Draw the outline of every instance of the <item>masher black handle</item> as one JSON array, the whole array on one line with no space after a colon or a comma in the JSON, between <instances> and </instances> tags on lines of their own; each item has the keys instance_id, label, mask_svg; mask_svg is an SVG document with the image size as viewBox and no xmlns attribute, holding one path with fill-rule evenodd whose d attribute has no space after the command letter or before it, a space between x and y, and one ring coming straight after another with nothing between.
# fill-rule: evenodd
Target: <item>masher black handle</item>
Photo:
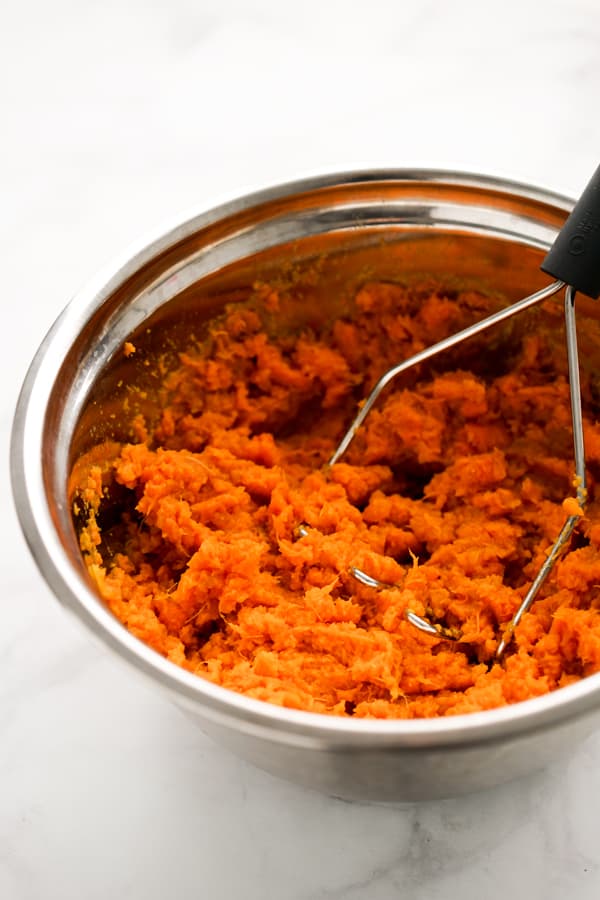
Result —
<instances>
[{"instance_id":1,"label":"masher black handle","mask_svg":"<svg viewBox=\"0 0 600 900\"><path fill-rule=\"evenodd\" d=\"M542 271L571 286L579 292L596 299L600 296L600 165L582 194L555 240L541 266Z\"/></svg>"}]
</instances>

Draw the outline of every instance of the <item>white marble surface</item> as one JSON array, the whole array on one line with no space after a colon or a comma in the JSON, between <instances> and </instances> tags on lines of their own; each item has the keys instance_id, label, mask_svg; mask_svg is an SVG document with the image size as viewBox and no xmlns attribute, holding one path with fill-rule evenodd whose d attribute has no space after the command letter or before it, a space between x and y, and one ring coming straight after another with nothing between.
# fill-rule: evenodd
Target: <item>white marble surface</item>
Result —
<instances>
[{"instance_id":1,"label":"white marble surface","mask_svg":"<svg viewBox=\"0 0 600 900\"><path fill-rule=\"evenodd\" d=\"M0 210L3 317L11 322L2 350L0 523L2 623L0 630L0 897L6 900L197 897L275 900L493 898L595 899L600 891L600 733L554 770L484 795L394 809L345 804L274 780L223 752L66 617L36 572L16 523L7 476L8 437L18 387L40 339L71 294L112 255L167 216L228 194L313 171L368 165L441 165L506 175L576 195L600 158L600 7L597 0L452 0L372 0L368 3L270 0L97 0L3 0L0 21Z\"/></svg>"}]
</instances>

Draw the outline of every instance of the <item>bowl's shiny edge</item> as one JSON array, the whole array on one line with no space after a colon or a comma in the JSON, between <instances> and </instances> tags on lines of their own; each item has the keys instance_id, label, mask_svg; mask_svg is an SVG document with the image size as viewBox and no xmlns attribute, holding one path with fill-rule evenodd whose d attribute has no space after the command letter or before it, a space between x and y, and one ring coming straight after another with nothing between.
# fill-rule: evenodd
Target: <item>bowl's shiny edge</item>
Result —
<instances>
[{"instance_id":1,"label":"bowl's shiny edge","mask_svg":"<svg viewBox=\"0 0 600 900\"><path fill-rule=\"evenodd\" d=\"M128 633L99 602L82 578L71 567L58 540L45 540L40 525L43 521L52 534L52 524L47 505L33 501L32 496L43 497L41 477L35 477L35 449L41 445L34 440L28 455L29 431L36 431L30 419L32 401L36 401L38 410L51 386L47 378L64 349L59 338L66 325L81 324L125 278L155 255L205 225L249 207L300 192L336 185L370 181L419 181L470 186L510 193L569 211L574 201L540 188L490 176L452 171L419 169L401 170L385 169L314 176L250 193L207 210L180 217L130 249L95 276L73 299L44 339L29 369L16 407L11 445L11 469L13 492L20 521L34 559L57 597L106 644L185 703L200 705L211 720L244 721L249 727L266 729L281 738L283 730L296 740L301 734L313 741L360 746L391 744L398 746L441 746L459 743L475 743L525 730L543 729L556 720L579 715L598 706L600 674L548 695L501 709L443 719L399 721L351 720L280 708L239 695L200 679L162 658Z\"/></svg>"}]
</instances>

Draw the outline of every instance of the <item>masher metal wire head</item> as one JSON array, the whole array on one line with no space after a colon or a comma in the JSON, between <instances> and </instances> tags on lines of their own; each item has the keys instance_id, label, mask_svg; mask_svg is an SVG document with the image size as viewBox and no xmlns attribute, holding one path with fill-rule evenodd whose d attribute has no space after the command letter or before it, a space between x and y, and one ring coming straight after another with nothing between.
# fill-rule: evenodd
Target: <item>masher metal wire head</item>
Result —
<instances>
[{"instance_id":1,"label":"masher metal wire head","mask_svg":"<svg viewBox=\"0 0 600 900\"><path fill-rule=\"evenodd\" d=\"M382 392L397 376L476 335L536 305L565 288L564 301L565 328L576 482L576 495L579 506L583 511L587 498L585 458L575 308L576 291L595 299L600 296L600 165L556 238L540 269L555 279L551 284L410 357L383 374L366 399L328 462L327 467L335 465L347 450ZM581 515L569 515L514 616L503 632L496 651L496 658L501 659L523 615L528 611L559 557L567 545ZM455 640L445 628L407 610L406 619L418 630L450 640ZM357 567L351 567L350 572L357 581L374 588L390 587Z\"/></svg>"}]
</instances>

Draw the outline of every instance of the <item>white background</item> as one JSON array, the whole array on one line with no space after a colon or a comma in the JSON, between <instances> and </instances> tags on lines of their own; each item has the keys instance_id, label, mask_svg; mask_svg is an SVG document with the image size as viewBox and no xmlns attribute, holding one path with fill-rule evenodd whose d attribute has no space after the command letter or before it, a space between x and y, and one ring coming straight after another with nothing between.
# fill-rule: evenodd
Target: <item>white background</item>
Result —
<instances>
[{"instance_id":1,"label":"white background","mask_svg":"<svg viewBox=\"0 0 600 900\"><path fill-rule=\"evenodd\" d=\"M364 3L269 0L106 0L2 1L0 5L0 189L2 348L0 523L1 568L0 669L0 898L7 900L199 897L274 900L493 898L595 899L600 893L600 734L554 770L480 796L395 809L347 804L298 789L254 770L215 745L65 616L38 575L19 531L10 492L7 459L12 412L27 365L50 324L77 288L105 262L167 217L252 188L314 172L362 166L443 166L508 176L576 196L600 161L600 6L597 0L451 0L370 0Z\"/></svg>"}]
</instances>

